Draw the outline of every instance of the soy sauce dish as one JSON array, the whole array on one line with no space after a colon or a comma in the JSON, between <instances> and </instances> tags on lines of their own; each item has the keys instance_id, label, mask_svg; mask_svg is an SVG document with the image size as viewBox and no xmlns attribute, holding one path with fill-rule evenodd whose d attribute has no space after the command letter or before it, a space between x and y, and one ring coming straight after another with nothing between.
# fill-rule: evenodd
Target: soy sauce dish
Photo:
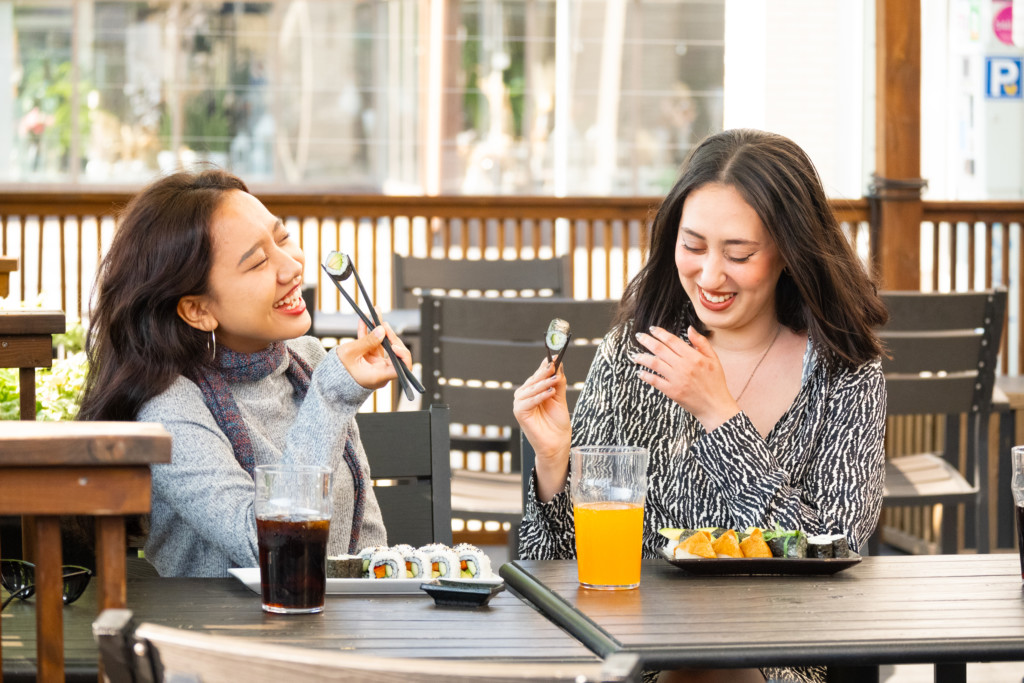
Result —
<instances>
[{"instance_id":1,"label":"soy sauce dish","mask_svg":"<svg viewBox=\"0 0 1024 683\"><path fill-rule=\"evenodd\" d=\"M436 606L473 608L486 606L492 597L505 589L504 580L500 578L486 579L462 579L438 578L421 584L420 588L434 598Z\"/></svg>"}]
</instances>

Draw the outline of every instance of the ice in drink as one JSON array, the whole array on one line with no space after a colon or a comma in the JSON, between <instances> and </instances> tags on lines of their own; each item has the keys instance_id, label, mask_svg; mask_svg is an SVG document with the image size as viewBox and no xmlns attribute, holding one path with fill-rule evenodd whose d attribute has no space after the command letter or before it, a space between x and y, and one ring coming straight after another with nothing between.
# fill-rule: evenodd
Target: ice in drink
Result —
<instances>
[{"instance_id":1,"label":"ice in drink","mask_svg":"<svg viewBox=\"0 0 1024 683\"><path fill-rule=\"evenodd\" d=\"M639 585L641 566L643 518L643 503L605 502L574 504L574 513L579 580L585 586L593 588L631 588Z\"/></svg>"},{"instance_id":2,"label":"ice in drink","mask_svg":"<svg viewBox=\"0 0 1024 683\"><path fill-rule=\"evenodd\" d=\"M285 613L322 611L325 602L326 584L326 562L329 519L311 519L294 516L257 518L257 528L263 609L267 611Z\"/></svg>"}]
</instances>

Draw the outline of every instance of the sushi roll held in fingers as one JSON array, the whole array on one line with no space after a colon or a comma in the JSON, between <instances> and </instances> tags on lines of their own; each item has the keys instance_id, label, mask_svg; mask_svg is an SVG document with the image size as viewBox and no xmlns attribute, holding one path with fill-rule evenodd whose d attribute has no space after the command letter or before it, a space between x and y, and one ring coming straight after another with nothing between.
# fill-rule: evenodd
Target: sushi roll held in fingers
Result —
<instances>
[{"instance_id":1,"label":"sushi roll held in fingers","mask_svg":"<svg viewBox=\"0 0 1024 683\"><path fill-rule=\"evenodd\" d=\"M545 345L549 361L553 361L554 369L557 370L560 361L568 345L571 335L569 323L563 319L555 318L550 323L545 336Z\"/></svg>"}]
</instances>

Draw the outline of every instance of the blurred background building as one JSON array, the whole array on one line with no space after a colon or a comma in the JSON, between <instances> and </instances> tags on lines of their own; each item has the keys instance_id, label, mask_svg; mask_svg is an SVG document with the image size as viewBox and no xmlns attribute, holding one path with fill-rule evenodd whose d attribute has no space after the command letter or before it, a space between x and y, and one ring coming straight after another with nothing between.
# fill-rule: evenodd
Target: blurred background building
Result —
<instances>
[{"instance_id":1,"label":"blurred background building","mask_svg":"<svg viewBox=\"0 0 1024 683\"><path fill-rule=\"evenodd\" d=\"M874 0L283 0L256 2L85 0L0 0L0 81L8 83L0 112L0 182L136 186L161 173L202 160L229 168L259 187L412 194L657 195L667 190L692 143L724 127L753 126L790 135L809 151L834 197L863 196L874 161ZM923 2L922 175L930 182L926 198L1021 198L1024 115L1020 84L1021 48L1013 44L1012 0L928 0Z\"/></svg>"}]
</instances>

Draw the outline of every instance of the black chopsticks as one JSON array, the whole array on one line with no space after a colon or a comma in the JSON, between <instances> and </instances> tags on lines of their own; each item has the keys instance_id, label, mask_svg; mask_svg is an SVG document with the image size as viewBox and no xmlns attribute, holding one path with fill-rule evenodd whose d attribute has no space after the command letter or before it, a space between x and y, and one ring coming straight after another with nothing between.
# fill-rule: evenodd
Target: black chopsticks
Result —
<instances>
[{"instance_id":1,"label":"black chopsticks","mask_svg":"<svg viewBox=\"0 0 1024 683\"><path fill-rule=\"evenodd\" d=\"M365 288L350 258L345 254L335 251L331 251L321 266L327 275L350 304L356 313L370 330L381 325L381 321ZM399 360L394 352L389 339L385 337L382 344L396 370L398 378L406 397L410 401L414 400L413 390L423 393L425 389L405 363ZM351 295L341 286L341 282L347 279L350 275L354 275L357 285L365 300L370 313L370 318L360 309Z\"/></svg>"}]
</instances>

